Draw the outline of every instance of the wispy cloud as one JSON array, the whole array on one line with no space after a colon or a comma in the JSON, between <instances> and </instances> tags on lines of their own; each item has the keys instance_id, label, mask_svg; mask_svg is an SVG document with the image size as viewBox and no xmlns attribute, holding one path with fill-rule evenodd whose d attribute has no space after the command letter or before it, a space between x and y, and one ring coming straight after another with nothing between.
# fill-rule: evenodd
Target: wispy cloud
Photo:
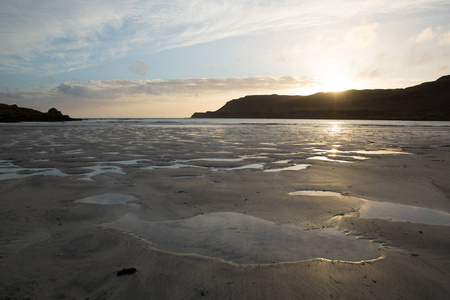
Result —
<instances>
[{"instance_id":1,"label":"wispy cloud","mask_svg":"<svg viewBox=\"0 0 450 300\"><path fill-rule=\"evenodd\" d=\"M277 30L302 28L335 22L341 17L346 17L355 7L363 9L368 13L373 6L362 0L344 1L292 1L288 0L280 1L257 0L253 1L220 1L204 0L186 1L182 0L162 1L132 0L125 1L113 0L90 1L86 0L68 1L40 0L5 0L0 3L0 70L4 72L19 73L51 74L78 69L127 56L136 51L150 53L222 39L227 37L245 35ZM394 5L388 4L391 9L414 8L437 1L396 1Z\"/></svg>"}]
</instances>

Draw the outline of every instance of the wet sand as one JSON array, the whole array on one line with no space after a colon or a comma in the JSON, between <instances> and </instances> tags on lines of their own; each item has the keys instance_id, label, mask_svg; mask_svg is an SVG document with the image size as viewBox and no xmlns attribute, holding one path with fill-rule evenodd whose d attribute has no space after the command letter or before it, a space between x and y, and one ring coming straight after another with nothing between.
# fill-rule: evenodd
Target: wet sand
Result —
<instances>
[{"instance_id":1,"label":"wet sand","mask_svg":"<svg viewBox=\"0 0 450 300\"><path fill-rule=\"evenodd\" d=\"M143 128L115 128L114 132L96 128L70 127L56 130L53 137L42 136L40 141L28 142L36 128L3 127L0 178L0 226L0 299L211 299L448 299L450 295L450 228L447 215L450 211L450 163L448 129L436 130L434 139L426 136L397 144L391 134L360 138L361 133L336 135L326 130L319 136L299 141L286 134L293 130L284 128L256 144L261 137L257 129L191 128L157 128L167 134L158 140ZM134 274L117 277L118 270L133 267L139 270ZM315 156L325 156L331 160L308 159ZM392 149L400 153L371 152ZM349 152L325 152L331 148ZM11 141L20 132L24 138ZM398 214L388 205L397 205ZM431 214L431 221L420 214ZM97 140L93 143L88 142L93 135ZM236 134L244 130L245 138Z\"/></svg>"}]
</instances>

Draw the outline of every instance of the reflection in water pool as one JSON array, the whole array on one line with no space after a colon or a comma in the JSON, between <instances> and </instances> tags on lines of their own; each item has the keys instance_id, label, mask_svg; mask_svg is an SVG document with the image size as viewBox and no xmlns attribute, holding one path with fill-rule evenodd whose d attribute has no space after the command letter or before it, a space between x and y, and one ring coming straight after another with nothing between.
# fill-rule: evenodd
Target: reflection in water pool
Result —
<instances>
[{"instance_id":1,"label":"reflection in water pool","mask_svg":"<svg viewBox=\"0 0 450 300\"><path fill-rule=\"evenodd\" d=\"M379 257L378 245L365 239L359 239L354 236L350 236L331 228L324 230L306 230L296 225L280 225L273 222L243 214L228 212L221 212L195 216L187 219L153 222L142 220L129 213L117 221L103 224L101 226L106 227L120 229L149 241L158 249L175 253L190 254L220 258L227 261L244 264L263 264L277 262L285 262L316 258L321 258L350 261L372 260Z\"/></svg>"},{"instance_id":2,"label":"reflection in water pool","mask_svg":"<svg viewBox=\"0 0 450 300\"><path fill-rule=\"evenodd\" d=\"M265 172L273 172L290 171L294 171L303 170L311 166L310 164L297 164L299 165L295 165L287 167L274 169L267 169L263 171Z\"/></svg>"},{"instance_id":3,"label":"reflection in water pool","mask_svg":"<svg viewBox=\"0 0 450 300\"><path fill-rule=\"evenodd\" d=\"M433 209L417 207L400 204L365 200L365 204L360 208L359 213L360 217L367 218L377 218L388 219L396 221L405 221L413 223L418 223L434 225L450 226L450 214L445 212Z\"/></svg>"},{"instance_id":4,"label":"reflection in water pool","mask_svg":"<svg viewBox=\"0 0 450 300\"><path fill-rule=\"evenodd\" d=\"M399 150L358 150L354 151L351 151L351 152L359 154L371 155L375 155L394 154L410 154L410 153Z\"/></svg>"},{"instance_id":5,"label":"reflection in water pool","mask_svg":"<svg viewBox=\"0 0 450 300\"><path fill-rule=\"evenodd\" d=\"M317 160L333 162L344 163L351 163L351 161L340 160L332 159L328 157L324 156L315 156L307 158L307 159L313 160Z\"/></svg>"},{"instance_id":6,"label":"reflection in water pool","mask_svg":"<svg viewBox=\"0 0 450 300\"><path fill-rule=\"evenodd\" d=\"M184 160L178 160L178 162L190 162L199 161L218 162L234 162L243 161L244 159L244 157L239 157L241 158L199 158Z\"/></svg>"},{"instance_id":7,"label":"reflection in water pool","mask_svg":"<svg viewBox=\"0 0 450 300\"><path fill-rule=\"evenodd\" d=\"M338 197L342 196L342 194L336 192L326 191L305 190L304 190L300 190L302 191L297 191L289 193L290 195L297 196L313 196Z\"/></svg>"},{"instance_id":8,"label":"reflection in water pool","mask_svg":"<svg viewBox=\"0 0 450 300\"><path fill-rule=\"evenodd\" d=\"M438 210L393 203L373 201L364 199L358 199L364 202L359 211L359 217L366 218L372 218L387 219L395 221L402 221L432 225L450 226L450 214L446 212ZM333 197L344 197L342 194L334 192L328 191L301 190L299 191L291 192L290 195L297 196L310 196Z\"/></svg>"},{"instance_id":9,"label":"reflection in water pool","mask_svg":"<svg viewBox=\"0 0 450 300\"><path fill-rule=\"evenodd\" d=\"M129 206L136 207L140 207L140 203L138 199L135 196L122 194L100 194L102 195L89 196L91 197L84 198L76 201L76 203L98 204L103 205L110 205L125 204Z\"/></svg>"},{"instance_id":10,"label":"reflection in water pool","mask_svg":"<svg viewBox=\"0 0 450 300\"><path fill-rule=\"evenodd\" d=\"M47 176L69 176L68 174L64 173L59 170L55 168L23 168L16 165L9 161L4 160L0 160L0 180L14 179L18 179L27 177L40 175Z\"/></svg>"},{"instance_id":11,"label":"reflection in water pool","mask_svg":"<svg viewBox=\"0 0 450 300\"><path fill-rule=\"evenodd\" d=\"M158 166L151 166L143 168L144 169L152 170L155 169L172 169L189 168L207 168L205 167L193 165L179 164L172 164L174 165Z\"/></svg>"},{"instance_id":12,"label":"reflection in water pool","mask_svg":"<svg viewBox=\"0 0 450 300\"><path fill-rule=\"evenodd\" d=\"M88 169L93 171L83 175L85 176L81 178L83 180L92 181L94 176L100 175L101 174L108 173L125 174L122 169L122 168L115 166L100 165L97 165L93 166L85 167L82 169Z\"/></svg>"},{"instance_id":13,"label":"reflection in water pool","mask_svg":"<svg viewBox=\"0 0 450 300\"><path fill-rule=\"evenodd\" d=\"M223 170L232 170L230 171L237 170L254 169L261 169L265 166L262 164L248 164L250 165L245 165L243 166L230 168L222 169ZM221 170L220 168L215 168L216 171Z\"/></svg>"}]
</instances>

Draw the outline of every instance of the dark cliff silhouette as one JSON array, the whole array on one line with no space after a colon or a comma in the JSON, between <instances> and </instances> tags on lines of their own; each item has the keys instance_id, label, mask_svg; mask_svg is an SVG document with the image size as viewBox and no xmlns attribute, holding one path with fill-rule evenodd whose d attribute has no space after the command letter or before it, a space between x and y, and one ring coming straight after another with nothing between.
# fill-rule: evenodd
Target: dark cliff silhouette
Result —
<instances>
[{"instance_id":1,"label":"dark cliff silhouette","mask_svg":"<svg viewBox=\"0 0 450 300\"><path fill-rule=\"evenodd\" d=\"M54 108L49 109L47 113L43 113L34 109L18 107L16 104L10 105L0 103L0 122L48 122L71 121L76 121L81 119L73 119L67 115L63 115L61 112Z\"/></svg>"},{"instance_id":2,"label":"dark cliff silhouette","mask_svg":"<svg viewBox=\"0 0 450 300\"><path fill-rule=\"evenodd\" d=\"M438 80L403 89L350 90L342 92L317 93L312 95L306 96L258 95L249 96L229 101L221 108L214 112L194 113L191 118L265 118L306 119L356 119L379 120L443 120L450 121L450 75L439 78Z\"/></svg>"}]
</instances>

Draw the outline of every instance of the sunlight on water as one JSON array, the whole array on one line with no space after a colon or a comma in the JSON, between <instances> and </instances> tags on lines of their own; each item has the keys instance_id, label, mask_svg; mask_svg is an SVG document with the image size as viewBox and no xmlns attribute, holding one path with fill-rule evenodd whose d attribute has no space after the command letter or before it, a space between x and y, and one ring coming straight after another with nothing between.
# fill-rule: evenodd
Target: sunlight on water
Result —
<instances>
[{"instance_id":1,"label":"sunlight on water","mask_svg":"<svg viewBox=\"0 0 450 300\"><path fill-rule=\"evenodd\" d=\"M357 198L364 203L359 210L359 217L364 218L371 218L386 219L396 221L400 221L433 225L450 226L450 214L446 212L438 210L387 202L380 202ZM289 195L296 196L306 196L329 197L346 197L340 193L328 191L301 190L299 191L290 192Z\"/></svg>"},{"instance_id":2,"label":"sunlight on water","mask_svg":"<svg viewBox=\"0 0 450 300\"><path fill-rule=\"evenodd\" d=\"M380 202L365 200L365 203L359 211L360 217L367 218L376 218L389 219L395 221L404 221L414 223L418 223L434 225L450 226L450 214L445 212L433 209L417 207L393 203L384 202Z\"/></svg>"},{"instance_id":3,"label":"sunlight on water","mask_svg":"<svg viewBox=\"0 0 450 300\"><path fill-rule=\"evenodd\" d=\"M341 163L351 163L351 161L340 160L334 159L324 156L312 156L314 157L309 157L306 159L314 160L325 161Z\"/></svg>"},{"instance_id":4,"label":"sunlight on water","mask_svg":"<svg viewBox=\"0 0 450 300\"><path fill-rule=\"evenodd\" d=\"M339 134L341 132L342 128L342 122L331 122L330 121L328 130L330 134L335 135Z\"/></svg>"},{"instance_id":5,"label":"sunlight on water","mask_svg":"<svg viewBox=\"0 0 450 300\"><path fill-rule=\"evenodd\" d=\"M357 150L355 151L350 151L353 153L371 155L377 155L394 154L411 154L400 150Z\"/></svg>"}]
</instances>

